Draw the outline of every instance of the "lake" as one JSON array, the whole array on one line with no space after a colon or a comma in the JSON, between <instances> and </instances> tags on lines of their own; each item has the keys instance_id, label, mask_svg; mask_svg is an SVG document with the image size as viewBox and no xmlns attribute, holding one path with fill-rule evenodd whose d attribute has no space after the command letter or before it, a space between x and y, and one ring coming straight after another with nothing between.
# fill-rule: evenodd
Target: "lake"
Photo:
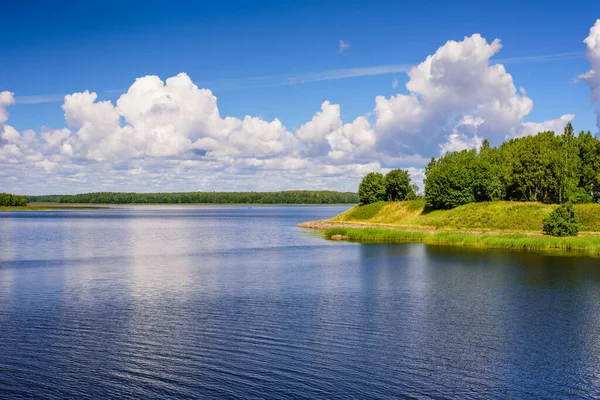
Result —
<instances>
[{"instance_id":1,"label":"lake","mask_svg":"<svg viewBox=\"0 0 600 400\"><path fill-rule=\"evenodd\" d=\"M102 210L0 213L0 398L5 399L97 399L292 398L296 399L399 398L600 398L600 263L599 259L407 244L363 244L322 240L321 233L296 228L298 222L332 217L348 207L193 207L133 207Z\"/></svg>"}]
</instances>

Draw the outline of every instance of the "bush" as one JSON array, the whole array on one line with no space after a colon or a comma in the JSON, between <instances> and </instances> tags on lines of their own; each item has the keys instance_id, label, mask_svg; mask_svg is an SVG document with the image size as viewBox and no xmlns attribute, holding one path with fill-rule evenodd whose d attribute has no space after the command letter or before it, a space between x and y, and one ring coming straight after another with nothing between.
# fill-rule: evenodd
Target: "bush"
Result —
<instances>
[{"instance_id":1,"label":"bush","mask_svg":"<svg viewBox=\"0 0 600 400\"><path fill-rule=\"evenodd\" d=\"M572 204L568 203L559 206L543 220L543 233L553 236L577 236L579 228L578 223L573 206Z\"/></svg>"},{"instance_id":2,"label":"bush","mask_svg":"<svg viewBox=\"0 0 600 400\"><path fill-rule=\"evenodd\" d=\"M386 201L386 185L384 176L380 173L371 172L366 175L362 180L359 186L359 200L361 204L369 204L374 203L378 201Z\"/></svg>"}]
</instances>

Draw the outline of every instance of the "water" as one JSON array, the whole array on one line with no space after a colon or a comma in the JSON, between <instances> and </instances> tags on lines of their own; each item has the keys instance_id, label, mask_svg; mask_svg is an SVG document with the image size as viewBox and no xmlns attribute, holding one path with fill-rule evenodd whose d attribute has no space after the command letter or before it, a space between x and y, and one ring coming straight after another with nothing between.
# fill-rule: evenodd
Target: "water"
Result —
<instances>
[{"instance_id":1,"label":"water","mask_svg":"<svg viewBox=\"0 0 600 400\"><path fill-rule=\"evenodd\" d=\"M294 227L300 221L330 217L345 209L341 207L134 207L110 210L0 213L0 399L76 399L311 398L600 398L600 261L594 259L440 247L413 244L385 245L324 241L319 234Z\"/></svg>"}]
</instances>

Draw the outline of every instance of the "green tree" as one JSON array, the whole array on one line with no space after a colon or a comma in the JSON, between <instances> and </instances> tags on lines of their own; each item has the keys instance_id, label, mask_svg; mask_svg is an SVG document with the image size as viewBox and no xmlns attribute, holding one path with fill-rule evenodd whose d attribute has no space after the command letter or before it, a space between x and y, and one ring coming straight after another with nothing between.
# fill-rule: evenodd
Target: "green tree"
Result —
<instances>
[{"instance_id":1,"label":"green tree","mask_svg":"<svg viewBox=\"0 0 600 400\"><path fill-rule=\"evenodd\" d=\"M394 169L385 175L386 197L387 201L401 201L415 198L410 176L407 170Z\"/></svg>"},{"instance_id":2,"label":"green tree","mask_svg":"<svg viewBox=\"0 0 600 400\"><path fill-rule=\"evenodd\" d=\"M439 209L450 209L465 204L473 202L496 200L501 198L502 189L498 174L497 167L491 162L492 158L484 157L477 154L476 150L464 150L459 152L449 153L443 156L438 160L433 159L428 165L425 172L425 196L427 208L432 210ZM489 149L486 153L493 150Z\"/></svg>"},{"instance_id":3,"label":"green tree","mask_svg":"<svg viewBox=\"0 0 600 400\"><path fill-rule=\"evenodd\" d=\"M570 202L559 206L543 220L543 233L554 236L577 236L579 228L574 208Z\"/></svg>"},{"instance_id":4,"label":"green tree","mask_svg":"<svg viewBox=\"0 0 600 400\"><path fill-rule=\"evenodd\" d=\"M490 144L488 140L489 139L484 139L482 143L480 151L485 151L490 149Z\"/></svg>"},{"instance_id":5,"label":"green tree","mask_svg":"<svg viewBox=\"0 0 600 400\"><path fill-rule=\"evenodd\" d=\"M364 177L359 185L358 196L361 204L370 204L379 201L386 201L386 184L384 176L380 173L371 172Z\"/></svg>"},{"instance_id":6,"label":"green tree","mask_svg":"<svg viewBox=\"0 0 600 400\"><path fill-rule=\"evenodd\" d=\"M18 207L27 205L28 201L27 197L6 193L0 193L0 206L18 206Z\"/></svg>"},{"instance_id":7,"label":"green tree","mask_svg":"<svg viewBox=\"0 0 600 400\"><path fill-rule=\"evenodd\" d=\"M577 143L580 159L578 175L579 175L578 190L573 201L577 203L592 202L598 202L600 199L599 171L600 163L600 142L589 132L582 132L578 134Z\"/></svg>"}]
</instances>

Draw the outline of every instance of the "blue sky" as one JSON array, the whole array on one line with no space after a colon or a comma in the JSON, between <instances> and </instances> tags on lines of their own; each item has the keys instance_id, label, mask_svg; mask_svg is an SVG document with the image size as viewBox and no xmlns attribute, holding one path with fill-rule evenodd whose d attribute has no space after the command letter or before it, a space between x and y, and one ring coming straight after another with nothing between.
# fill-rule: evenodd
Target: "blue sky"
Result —
<instances>
[{"instance_id":1,"label":"blue sky","mask_svg":"<svg viewBox=\"0 0 600 400\"><path fill-rule=\"evenodd\" d=\"M514 1L492 2L473 1L369 2L280 2L103 2L90 5L86 2L12 2L3 6L0 28L0 91L14 92L15 104L5 107L11 116L6 123L21 133L30 128L40 137L43 126L59 130L67 126L62 104L65 95L89 90L98 94L98 100L110 100L114 105L137 78L153 74L164 80L183 72L199 87L211 89L217 100L220 115L240 118L249 115L268 121L278 118L292 135L319 111L324 100L339 105L341 121L348 123L366 114L372 123L376 95L390 98L398 93L407 94L408 75L400 70L419 64L450 40L459 41L478 32L489 44L498 37L503 47L489 59L489 64L502 63L517 89L523 87L527 97L533 101L533 109L522 118L522 122L554 120L566 114L574 114L575 129L596 131L596 107L590 100L590 88L575 78L591 69L584 42L600 13L597 1L570 1ZM88 147L86 155L65 159L65 151L42 155L43 160L61 165L71 163L86 167L94 163L134 163L145 160L153 171L175 159L183 160L180 153L156 157L147 153L124 157L94 159ZM36 178L30 175L26 183L5 184L12 189L31 191L56 189L70 192L93 188L93 182L65 184L59 168L51 167L46 173L56 181L54 186L36 185ZM168 186L177 189L227 188L216 182L187 181ZM326 79L335 75L361 75L369 71L364 68L391 66L399 72L337 79ZM346 164L367 166L378 162L381 168L389 168L392 163L372 156L354 159ZM335 185L338 180L318 179L318 186L352 190L358 172L340 186ZM233 183L234 188L283 189L297 186L287 180L274 187L250 183ZM418 148L418 143L411 139L411 154L419 154L425 159L440 153L431 154L433 147ZM399 167L421 169L421 163L404 159ZM119 189L129 185L113 180L100 188ZM338 51L340 39L350 46L342 52ZM264 161L269 157L262 153L253 157ZM309 159L306 152L293 157ZM226 181L236 177L232 169ZM299 151L311 146L303 142Z\"/></svg>"}]
</instances>

